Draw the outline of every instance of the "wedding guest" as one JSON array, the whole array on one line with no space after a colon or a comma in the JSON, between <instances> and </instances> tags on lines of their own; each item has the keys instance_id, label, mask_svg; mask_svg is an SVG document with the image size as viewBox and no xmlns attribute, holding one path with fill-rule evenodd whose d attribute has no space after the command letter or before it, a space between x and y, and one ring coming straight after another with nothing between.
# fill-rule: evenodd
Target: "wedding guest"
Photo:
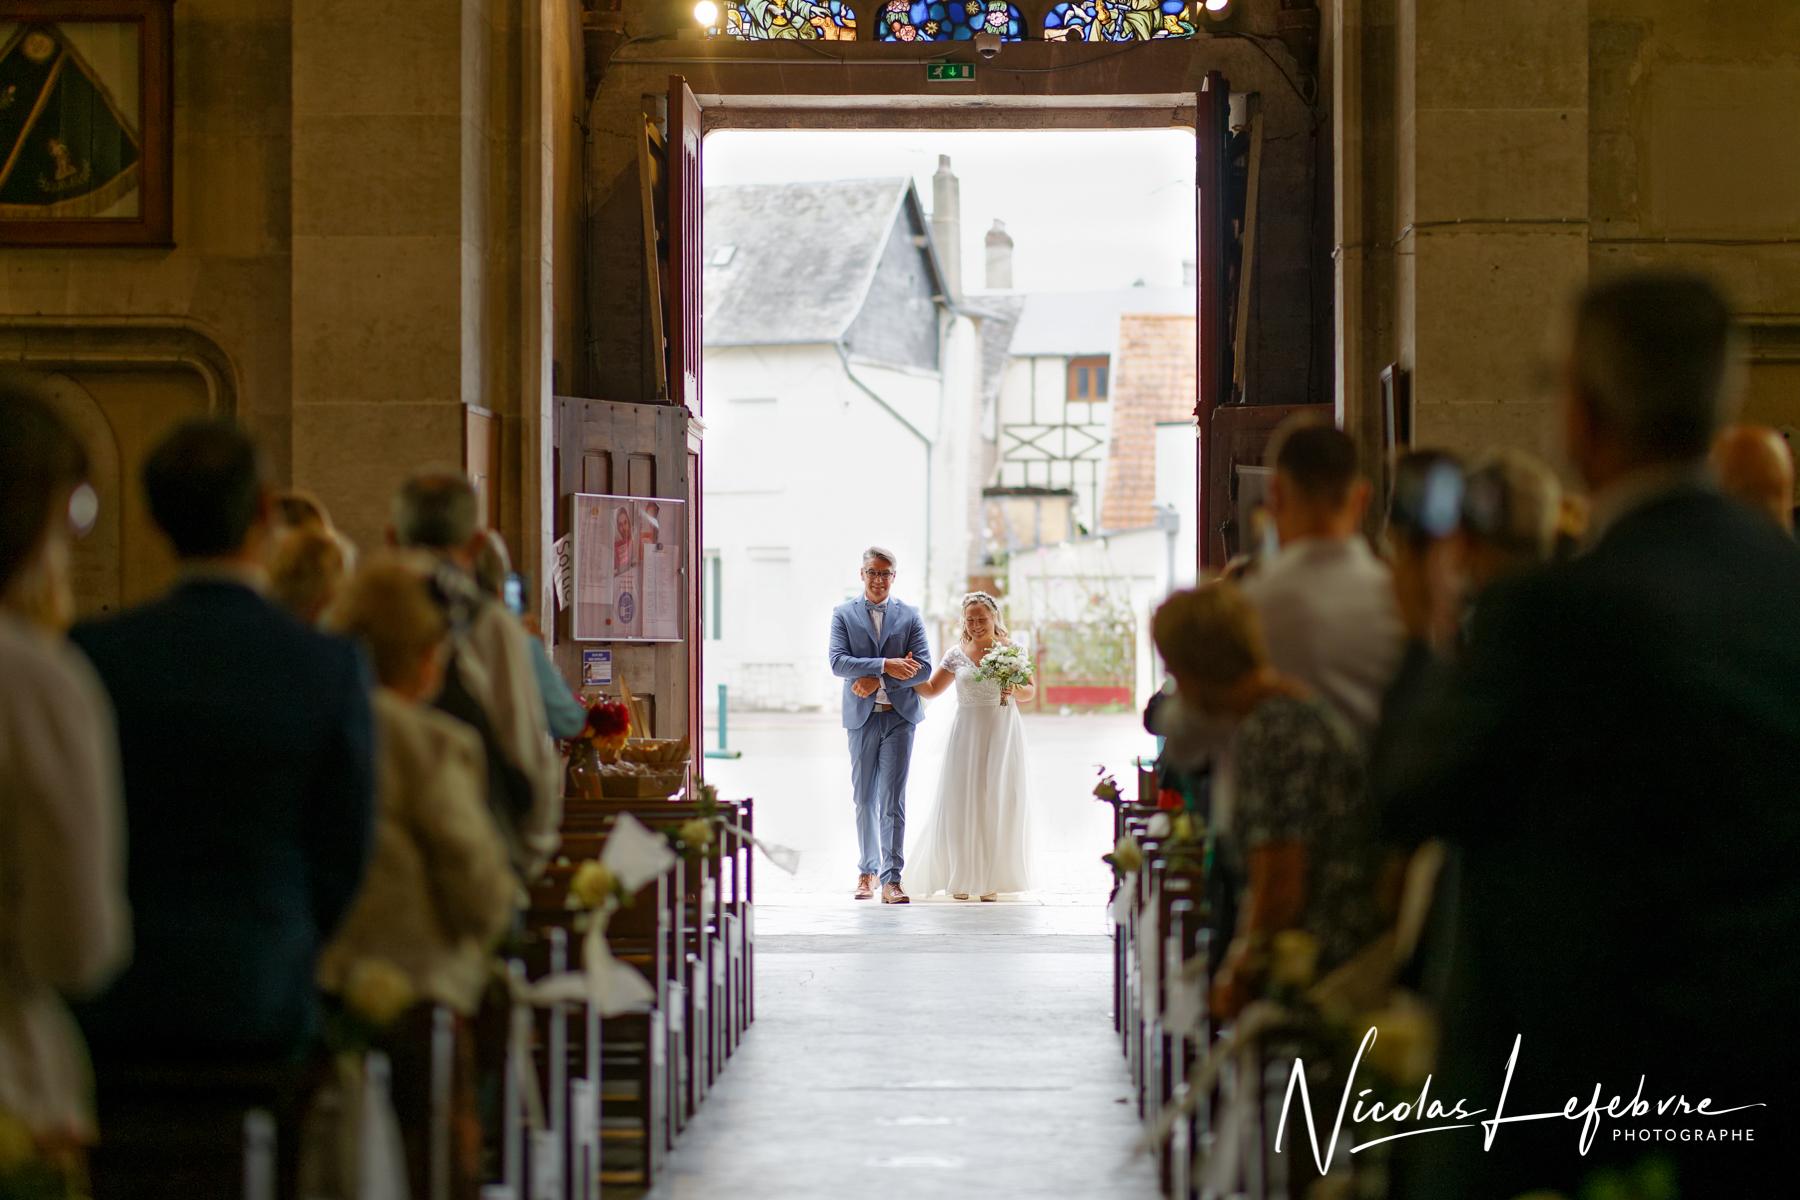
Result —
<instances>
[{"instance_id":1,"label":"wedding guest","mask_svg":"<svg viewBox=\"0 0 1800 1200\"><path fill-rule=\"evenodd\" d=\"M83 1175L82 1152L97 1133L87 1085L86 1053L62 998L87 994L102 986L122 967L130 954L130 916L125 893L122 820L112 711L93 668L60 634L20 615L12 606L13 588L28 574L67 595L69 502L88 471L84 448L45 406L11 390L0 390L0 597L0 679L0 852L0 1034L0 1139L18 1159L5 1168L15 1179L35 1173L47 1195L71 1193Z\"/></svg>"},{"instance_id":2,"label":"wedding guest","mask_svg":"<svg viewBox=\"0 0 1800 1200\"><path fill-rule=\"evenodd\" d=\"M452 1193L473 1196L480 1157L479 1139L466 1136L475 1128L470 1021L481 1004L492 948L513 913L518 890L502 838L486 807L482 743L472 728L428 705L441 680L449 621L430 589L429 576L415 564L394 558L370 562L358 572L330 616L331 627L362 642L380 682L373 699L380 752L376 849L362 893L317 964L320 986L339 997L371 962L391 964L404 974L417 1001L382 1036L394 1064L393 1092L415 1194L423 1197L430 1171L432 1004L454 1009L457 1056L455 1106L466 1119L451 1122L461 1139L451 1160L461 1184Z\"/></svg>"},{"instance_id":3,"label":"wedding guest","mask_svg":"<svg viewBox=\"0 0 1800 1200\"><path fill-rule=\"evenodd\" d=\"M472 572L482 545L475 489L464 475L427 472L407 479L396 494L389 537L395 545L429 550L452 574L445 580L451 587L459 577L469 594L467 620L452 639L452 648L437 706L471 725L482 737L488 772L487 802L510 846L515 868L526 878L538 873L558 846L564 766L549 733L546 712L527 632L503 604L476 589Z\"/></svg>"},{"instance_id":4,"label":"wedding guest","mask_svg":"<svg viewBox=\"0 0 1800 1200\"><path fill-rule=\"evenodd\" d=\"M1780 432L1767 426L1737 425L1722 432L1715 441L1710 456L1710 463L1723 491L1757 511L1765 513L1791 534L1794 528L1795 470L1791 448Z\"/></svg>"},{"instance_id":5,"label":"wedding guest","mask_svg":"<svg viewBox=\"0 0 1800 1200\"><path fill-rule=\"evenodd\" d=\"M1676 1165L1681 1195L1756 1195L1800 1074L1789 1001L1800 987L1800 959L1770 950L1800 942L1800 880L1791 869L1800 818L1790 797L1800 766L1800 548L1771 523L1708 487L1704 459L1729 402L1730 310L1711 284L1682 274L1629 273L1595 284L1580 298L1561 374L1561 413L1570 461L1594 496L1587 550L1572 561L1497 582L1483 596L1454 676L1371 769L1392 828L1409 842L1437 834L1461 850L1463 877L1444 1007L1437 1092L1491 1105L1516 1043L1505 1107L1509 1113L1558 1112L1573 1093L1631 1094L1648 1072L1645 1096L1710 1096L1718 1108L1764 1103L1726 1118L1753 1142L1664 1141L1653 1149ZM1575 1151L1569 1121L1510 1124L1486 1149L1479 1135L1414 1138L1401 1174L1407 1197L1511 1196L1540 1189L1580 1195L1591 1171L1635 1164L1650 1151L1639 1141L1598 1137L1585 1157Z\"/></svg>"},{"instance_id":6,"label":"wedding guest","mask_svg":"<svg viewBox=\"0 0 1800 1200\"><path fill-rule=\"evenodd\" d=\"M1260 615L1272 665L1310 686L1337 709L1361 737L1367 737L1376 722L1381 695L1399 659L1404 632L1396 609L1389 571L1372 552L1359 530L1371 489L1358 475L1355 444L1345 433L1313 418L1301 417L1277 432L1268 457L1274 468L1268 499L1281 550L1244 584L1244 593Z\"/></svg>"},{"instance_id":7,"label":"wedding guest","mask_svg":"<svg viewBox=\"0 0 1800 1200\"><path fill-rule=\"evenodd\" d=\"M354 899L373 840L373 745L367 664L353 644L302 626L264 597L261 564L271 504L256 448L237 424L213 418L180 424L151 451L141 474L150 513L179 556L179 578L163 596L106 621L76 626L71 636L93 661L117 710L128 827L129 893L135 920L136 959L111 988L77 1012L94 1052L104 1145L95 1160L97 1193L134 1194L152 1180L193 1180L195 1170L224 1172L205 1186L223 1187L242 1167L243 1112L254 1104L291 1116L294 1063L319 1028L314 960Z\"/></svg>"},{"instance_id":8,"label":"wedding guest","mask_svg":"<svg viewBox=\"0 0 1800 1200\"><path fill-rule=\"evenodd\" d=\"M1556 476L1542 460L1524 451L1509 448L1483 457L1466 474L1459 531L1460 557L1471 596L1478 595L1507 575L1545 565L1553 555L1563 507L1563 490Z\"/></svg>"},{"instance_id":9,"label":"wedding guest","mask_svg":"<svg viewBox=\"0 0 1800 1200\"><path fill-rule=\"evenodd\" d=\"M543 640L530 617L521 617L521 624L526 628L536 680L545 706L548 731L556 739L572 738L581 732L587 721L587 711L575 698L573 693L551 661ZM495 529L480 530L481 546L476 555L473 572L477 586L486 594L496 600L504 600L503 589L512 572L510 556L503 538Z\"/></svg>"},{"instance_id":10,"label":"wedding guest","mask_svg":"<svg viewBox=\"0 0 1800 1200\"><path fill-rule=\"evenodd\" d=\"M285 489L274 494L272 504L272 524L280 530L309 528L328 531L334 528L328 512L322 502L311 493L300 489Z\"/></svg>"},{"instance_id":11,"label":"wedding guest","mask_svg":"<svg viewBox=\"0 0 1800 1200\"><path fill-rule=\"evenodd\" d=\"M304 624L315 625L340 591L350 566L344 548L337 538L322 529L309 526L289 529L279 536L269 565L270 597Z\"/></svg>"},{"instance_id":12,"label":"wedding guest","mask_svg":"<svg viewBox=\"0 0 1800 1200\"><path fill-rule=\"evenodd\" d=\"M1271 939L1280 932L1299 929L1317 943L1316 972L1323 976L1379 935L1383 922L1376 893L1385 857L1366 787L1357 736L1340 715L1308 687L1272 664L1255 610L1235 583L1219 582L1197 590L1177 592L1157 610L1153 620L1154 641L1176 683L1180 704L1233 729L1236 784L1231 834L1249 881L1234 940L1215 978L1213 1004L1219 1016L1230 1018L1259 992L1267 972Z\"/></svg>"}]
</instances>

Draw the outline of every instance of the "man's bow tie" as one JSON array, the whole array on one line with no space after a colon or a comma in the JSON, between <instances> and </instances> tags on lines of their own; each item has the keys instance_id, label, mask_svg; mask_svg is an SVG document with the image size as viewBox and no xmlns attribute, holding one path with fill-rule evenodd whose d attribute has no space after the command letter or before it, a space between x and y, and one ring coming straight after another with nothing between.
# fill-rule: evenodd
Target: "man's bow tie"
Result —
<instances>
[{"instance_id":1,"label":"man's bow tie","mask_svg":"<svg viewBox=\"0 0 1800 1200\"><path fill-rule=\"evenodd\" d=\"M879 612L885 614L887 610L887 602L883 602L879 604L869 603L867 606L870 612Z\"/></svg>"}]
</instances>

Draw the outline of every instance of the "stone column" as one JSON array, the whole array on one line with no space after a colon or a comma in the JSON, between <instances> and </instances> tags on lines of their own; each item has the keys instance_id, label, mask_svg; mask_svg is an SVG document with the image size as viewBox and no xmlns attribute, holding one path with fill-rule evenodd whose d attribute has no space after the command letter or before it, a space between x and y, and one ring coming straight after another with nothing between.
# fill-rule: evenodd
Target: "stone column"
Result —
<instances>
[{"instance_id":1,"label":"stone column","mask_svg":"<svg viewBox=\"0 0 1800 1200\"><path fill-rule=\"evenodd\" d=\"M394 487L408 472L425 465L461 468L465 403L503 408L486 397L489 327L487 175L488 170L489 10L484 0L410 0L406 3L323 1L296 6L293 21L292 280L293 480L319 494L341 527L366 550L379 544Z\"/></svg>"},{"instance_id":2,"label":"stone column","mask_svg":"<svg viewBox=\"0 0 1800 1200\"><path fill-rule=\"evenodd\" d=\"M1469 453L1502 446L1530 449L1554 459L1557 442L1549 400L1535 374L1547 350L1549 333L1587 273L1588 159L1588 5L1567 0L1525 0L1499 5L1472 0L1398 0L1398 155L1396 256L1398 357L1413 373L1416 443Z\"/></svg>"}]
</instances>

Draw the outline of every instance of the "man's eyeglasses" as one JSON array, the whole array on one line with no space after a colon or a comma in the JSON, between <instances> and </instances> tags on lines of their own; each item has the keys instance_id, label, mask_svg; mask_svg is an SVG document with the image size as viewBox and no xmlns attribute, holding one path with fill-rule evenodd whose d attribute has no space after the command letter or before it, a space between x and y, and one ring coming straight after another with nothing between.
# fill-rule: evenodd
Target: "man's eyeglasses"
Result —
<instances>
[{"instance_id":1,"label":"man's eyeglasses","mask_svg":"<svg viewBox=\"0 0 1800 1200\"><path fill-rule=\"evenodd\" d=\"M896 572L891 570L885 571L873 571L865 569L863 573L867 577L872 580L884 581L889 580L895 577Z\"/></svg>"}]
</instances>

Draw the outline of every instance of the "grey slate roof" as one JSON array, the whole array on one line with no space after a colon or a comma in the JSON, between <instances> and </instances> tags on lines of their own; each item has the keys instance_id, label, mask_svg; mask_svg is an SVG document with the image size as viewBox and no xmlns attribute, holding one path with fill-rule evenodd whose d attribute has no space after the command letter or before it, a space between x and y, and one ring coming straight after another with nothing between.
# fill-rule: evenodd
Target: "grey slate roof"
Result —
<instances>
[{"instance_id":1,"label":"grey slate roof","mask_svg":"<svg viewBox=\"0 0 1800 1200\"><path fill-rule=\"evenodd\" d=\"M705 190L704 342L709 346L808 344L841 341L861 309L902 205L912 205L920 228L930 229L910 179L896 178L714 187ZM943 277L929 241L925 248L940 295Z\"/></svg>"}]
</instances>

